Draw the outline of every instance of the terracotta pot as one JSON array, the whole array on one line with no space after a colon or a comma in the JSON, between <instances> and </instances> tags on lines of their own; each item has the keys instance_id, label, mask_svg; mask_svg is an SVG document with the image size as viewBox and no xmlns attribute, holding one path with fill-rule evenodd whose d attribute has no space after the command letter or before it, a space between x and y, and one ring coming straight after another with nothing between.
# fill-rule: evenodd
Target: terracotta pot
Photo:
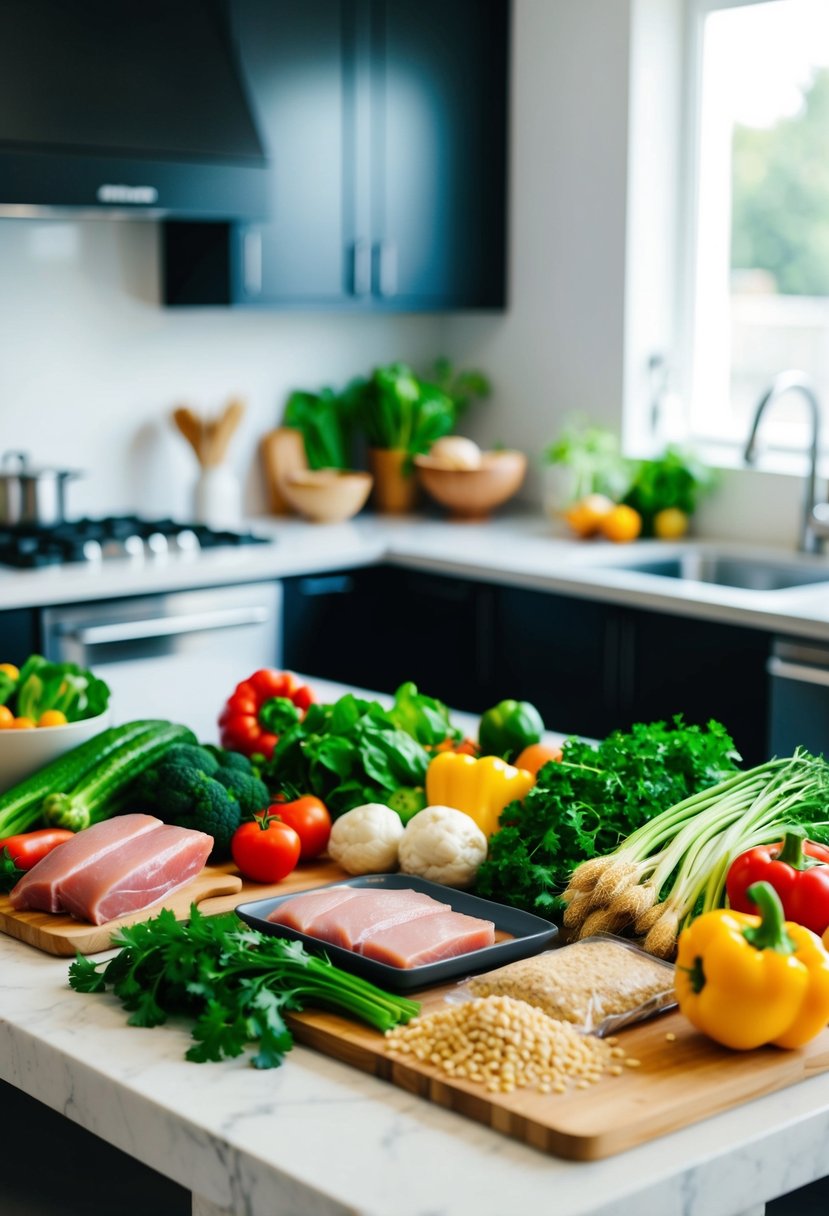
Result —
<instances>
[{"instance_id":1,"label":"terracotta pot","mask_svg":"<svg viewBox=\"0 0 829 1216\"><path fill-rule=\"evenodd\" d=\"M368 448L369 463L374 479L373 502L378 511L386 513L409 513L415 508L418 494L418 487L413 468L408 473L404 472L404 465L409 455L404 449L390 449Z\"/></svg>"},{"instance_id":2,"label":"terracotta pot","mask_svg":"<svg viewBox=\"0 0 829 1216\"><path fill-rule=\"evenodd\" d=\"M284 493L284 486L289 478L308 469L303 437L300 430L292 428L282 427L266 433L260 441L260 453L266 485L270 513L276 515L287 515L293 509Z\"/></svg>"}]
</instances>

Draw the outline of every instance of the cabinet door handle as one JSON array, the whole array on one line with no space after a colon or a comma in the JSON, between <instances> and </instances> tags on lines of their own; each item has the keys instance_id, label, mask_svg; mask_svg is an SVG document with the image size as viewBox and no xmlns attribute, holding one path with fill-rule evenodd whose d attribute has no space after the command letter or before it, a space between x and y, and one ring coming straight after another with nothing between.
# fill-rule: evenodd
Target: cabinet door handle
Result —
<instances>
[{"instance_id":1,"label":"cabinet door handle","mask_svg":"<svg viewBox=\"0 0 829 1216\"><path fill-rule=\"evenodd\" d=\"M262 237L260 232L253 230L245 233L243 240L243 276L245 292L249 295L257 295L261 293L263 279L262 256Z\"/></svg>"},{"instance_id":2,"label":"cabinet door handle","mask_svg":"<svg viewBox=\"0 0 829 1216\"><path fill-rule=\"evenodd\" d=\"M354 242L352 253L352 291L355 296L360 297L369 295L371 290L371 250L370 243L363 239L359 239Z\"/></svg>"},{"instance_id":3,"label":"cabinet door handle","mask_svg":"<svg viewBox=\"0 0 829 1216\"><path fill-rule=\"evenodd\" d=\"M397 295L398 281L398 260L396 243L385 240L378 243L376 259L377 263L377 286L378 294L385 299Z\"/></svg>"}]
</instances>

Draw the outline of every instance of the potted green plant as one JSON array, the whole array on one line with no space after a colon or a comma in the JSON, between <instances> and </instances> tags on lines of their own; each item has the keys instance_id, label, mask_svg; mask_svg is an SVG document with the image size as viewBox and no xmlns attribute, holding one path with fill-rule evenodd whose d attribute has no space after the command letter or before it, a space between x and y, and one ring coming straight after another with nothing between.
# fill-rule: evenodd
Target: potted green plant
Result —
<instances>
[{"instance_id":1,"label":"potted green plant","mask_svg":"<svg viewBox=\"0 0 829 1216\"><path fill-rule=\"evenodd\" d=\"M403 513L412 509L416 499L416 484L413 468L414 455L426 453L434 442L451 431L455 423L456 411L453 399L437 386L422 380L403 362L376 368L369 379L353 382L345 391L344 396L367 440L369 465L374 478L374 498L376 507L383 512Z\"/></svg>"}]
</instances>

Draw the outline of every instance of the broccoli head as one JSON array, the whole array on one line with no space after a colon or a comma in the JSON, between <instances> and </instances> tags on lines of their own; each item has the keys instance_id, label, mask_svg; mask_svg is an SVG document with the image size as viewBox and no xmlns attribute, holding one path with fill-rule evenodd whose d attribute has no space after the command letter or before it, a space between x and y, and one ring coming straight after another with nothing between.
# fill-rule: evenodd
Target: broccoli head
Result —
<instances>
[{"instance_id":1,"label":"broccoli head","mask_svg":"<svg viewBox=\"0 0 829 1216\"><path fill-rule=\"evenodd\" d=\"M211 747L209 749L217 761L218 766L224 769L239 771L249 774L253 773L253 766L251 760L246 756L239 752L229 751L216 747Z\"/></svg>"},{"instance_id":2,"label":"broccoli head","mask_svg":"<svg viewBox=\"0 0 829 1216\"><path fill-rule=\"evenodd\" d=\"M219 768L220 760L209 748L195 744L176 744L164 752L164 760L178 763L194 765L209 775L214 775Z\"/></svg>"},{"instance_id":3,"label":"broccoli head","mask_svg":"<svg viewBox=\"0 0 829 1216\"><path fill-rule=\"evenodd\" d=\"M132 791L134 804L168 823L205 832L214 838L214 848L211 854L211 860L223 860L230 856L230 842L243 817L236 792L212 775L220 770L211 763L214 759L205 749L194 747L178 747L172 749L139 776Z\"/></svg>"},{"instance_id":4,"label":"broccoli head","mask_svg":"<svg viewBox=\"0 0 829 1216\"><path fill-rule=\"evenodd\" d=\"M223 785L238 801L242 818L251 818L255 812L265 809L271 801L267 785L251 773L247 773L235 767L221 767L215 775L215 780Z\"/></svg>"}]
</instances>

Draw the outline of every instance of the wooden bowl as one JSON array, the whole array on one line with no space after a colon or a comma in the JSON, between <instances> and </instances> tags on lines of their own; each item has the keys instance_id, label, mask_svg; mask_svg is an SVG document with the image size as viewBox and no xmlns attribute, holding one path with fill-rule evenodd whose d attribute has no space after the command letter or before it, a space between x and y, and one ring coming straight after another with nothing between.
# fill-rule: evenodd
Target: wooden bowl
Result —
<instances>
[{"instance_id":1,"label":"wooden bowl","mask_svg":"<svg viewBox=\"0 0 829 1216\"><path fill-rule=\"evenodd\" d=\"M367 501L373 482L371 475L365 472L333 469L301 470L294 473L285 480L282 488L285 499L292 508L311 521L322 523L339 522L350 518L358 513Z\"/></svg>"},{"instance_id":2,"label":"wooden bowl","mask_svg":"<svg viewBox=\"0 0 829 1216\"><path fill-rule=\"evenodd\" d=\"M493 509L511 498L520 488L526 473L527 459L524 453L514 450L483 452L481 467L473 469L452 469L426 456L420 456L415 459L419 482L430 496L449 509L452 518L467 520L486 519Z\"/></svg>"}]
</instances>

